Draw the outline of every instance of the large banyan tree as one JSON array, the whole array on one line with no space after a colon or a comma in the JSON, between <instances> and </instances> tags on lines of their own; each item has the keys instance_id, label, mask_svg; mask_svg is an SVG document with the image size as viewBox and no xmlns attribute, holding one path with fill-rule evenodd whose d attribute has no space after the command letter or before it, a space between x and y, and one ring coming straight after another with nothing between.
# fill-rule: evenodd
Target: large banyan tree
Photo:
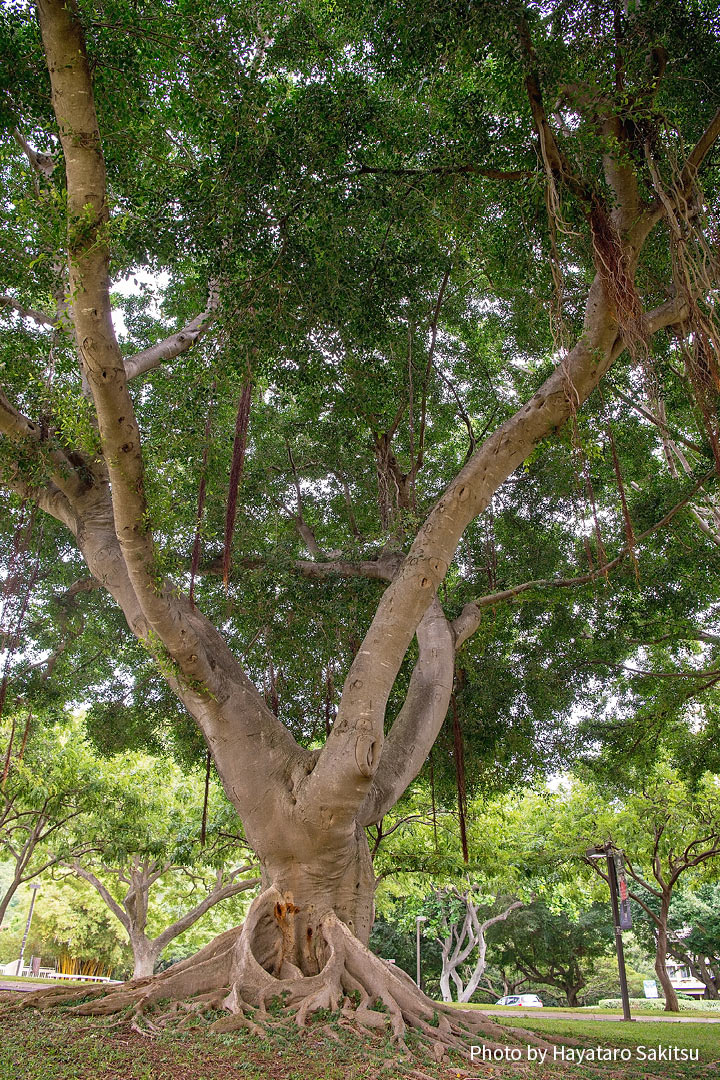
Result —
<instances>
[{"instance_id":1,"label":"large banyan tree","mask_svg":"<svg viewBox=\"0 0 720 1080\"><path fill-rule=\"evenodd\" d=\"M171 970L82 1006L103 1011L200 994L231 1012L225 1025L254 1024L270 998L281 996L301 1021L315 1009L341 1006L364 1027L390 1023L399 1042L408 1022L434 1041L452 1040L451 1025L410 983L368 950L375 883L365 830L381 823L422 769L466 686L509 723L567 707L596 668L578 674L571 660L611 621L608 605L621 581L627 619L674 603L689 635L693 607L682 608L667 560L677 528L706 562L720 542L712 484L718 465L718 172L720 33L715 3L694 0L653 3L472 3L262 4L43 0L6 5L2 11L3 261L0 445L6 532L35 523L45 589L77 577L73 597L105 618L105 687L124 663L123 694L149 663L197 725L262 868L263 888L244 925ZM563 605L524 607L509 645L503 603L543 593L563 596ZM172 706L143 681L133 720ZM125 713L107 700L98 705L110 744ZM535 632L566 642L552 663L533 645ZM109 595L142 648L128 661L127 630L113 624Z\"/></svg>"}]
</instances>

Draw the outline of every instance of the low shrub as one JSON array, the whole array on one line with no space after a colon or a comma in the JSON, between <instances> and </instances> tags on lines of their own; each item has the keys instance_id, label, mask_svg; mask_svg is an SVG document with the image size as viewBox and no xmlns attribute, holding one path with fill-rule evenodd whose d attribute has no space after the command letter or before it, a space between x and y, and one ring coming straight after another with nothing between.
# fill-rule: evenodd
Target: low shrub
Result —
<instances>
[{"instance_id":1,"label":"low shrub","mask_svg":"<svg viewBox=\"0 0 720 1080\"><path fill-rule=\"evenodd\" d=\"M690 999L679 999L680 1011L715 1011L720 1012L720 1000ZM644 1009L664 1011L665 1007L665 1000L661 998L654 999L638 998L630 998L630 1009ZM596 1005L600 1008L621 1009L621 1001L619 997L601 999Z\"/></svg>"}]
</instances>

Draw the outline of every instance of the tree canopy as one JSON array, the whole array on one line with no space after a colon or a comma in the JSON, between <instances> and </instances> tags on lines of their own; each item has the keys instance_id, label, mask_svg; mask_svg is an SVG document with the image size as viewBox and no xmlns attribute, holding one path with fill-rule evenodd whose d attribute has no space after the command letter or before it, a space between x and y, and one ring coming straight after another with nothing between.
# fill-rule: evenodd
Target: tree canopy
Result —
<instances>
[{"instance_id":1,"label":"tree canopy","mask_svg":"<svg viewBox=\"0 0 720 1080\"><path fill-rule=\"evenodd\" d=\"M700 776L716 739L718 502L717 234L720 41L715 3L687 0L621 7L607 3L415 3L174 4L44 0L2 8L2 222L0 455L5 543L3 706L19 717L56 687L63 700L92 697L95 738L109 747L171 742L191 761L208 749L261 863L266 887L242 930L205 961L157 982L156 997L233 984L224 1001L236 1017L286 989L303 1016L356 986L386 1002L399 1042L406 1022L426 1026L433 1010L363 949L372 923L372 869L363 827L378 826L423 768L437 739L432 784L499 788L556 766L572 753L634 755L641 763L660 741Z\"/></svg>"}]
</instances>

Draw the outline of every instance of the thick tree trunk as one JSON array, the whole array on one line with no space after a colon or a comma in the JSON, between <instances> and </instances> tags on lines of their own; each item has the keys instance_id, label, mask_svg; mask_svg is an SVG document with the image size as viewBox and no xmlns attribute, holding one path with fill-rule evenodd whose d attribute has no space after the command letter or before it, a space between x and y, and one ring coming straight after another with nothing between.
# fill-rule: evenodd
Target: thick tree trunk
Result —
<instances>
[{"instance_id":1,"label":"thick tree trunk","mask_svg":"<svg viewBox=\"0 0 720 1080\"><path fill-rule=\"evenodd\" d=\"M369 1028L385 1030L404 1052L410 1052L404 1040L408 1026L439 1059L447 1047L462 1048L468 1037L476 1042L479 1035L492 1047L496 1026L481 1014L446 1009L426 997L405 973L374 956L365 945L372 924L374 880L365 832L358 824L347 830L343 816L328 808L314 817L289 808L284 831L275 828L273 814L266 813L264 828L255 823L255 837L263 871L264 889L252 904L244 924L219 936L199 953L154 976L153 970L160 943L128 929L135 957L134 979L120 987L91 991L92 999L74 1005L75 1013L107 1015L132 1007L134 1028L143 1016L151 1033L157 1030L157 1004L165 999L172 1002L166 1018L223 1009L229 1014L214 1022L217 1031L244 1029L264 1035L269 1003L281 1000L286 1016L301 1026L318 1010L340 1011L342 1023L366 1036ZM77 998L77 990L55 989L24 996L23 1006L49 1006ZM519 1037L538 1042L535 1036L518 1032Z\"/></svg>"},{"instance_id":2,"label":"thick tree trunk","mask_svg":"<svg viewBox=\"0 0 720 1080\"><path fill-rule=\"evenodd\" d=\"M133 969L133 979L139 979L148 977L153 975L158 956L158 949L154 947L152 942L143 936L140 937L136 936L131 936L130 941L133 953L134 964Z\"/></svg>"},{"instance_id":3,"label":"thick tree trunk","mask_svg":"<svg viewBox=\"0 0 720 1080\"><path fill-rule=\"evenodd\" d=\"M658 916L655 970L663 990L665 1001L665 1011L679 1012L679 1004L676 992L671 983L666 964L666 959L668 951L668 917L670 901L670 896L666 895L662 899Z\"/></svg>"},{"instance_id":4,"label":"thick tree trunk","mask_svg":"<svg viewBox=\"0 0 720 1080\"><path fill-rule=\"evenodd\" d=\"M317 974L325 960L325 949L317 932L324 918L332 912L365 946L368 941L374 915L373 899L375 882L370 854L364 830L357 825L348 836L345 830L334 831L331 824L333 813L328 807L323 817L327 828L318 828L316 822L288 821L284 834L255 837L255 849L261 860L264 891L273 888L281 896L285 909L282 913L276 912L281 938L276 945L281 951L270 965L277 970L284 959L293 964L305 975Z\"/></svg>"},{"instance_id":5,"label":"thick tree trunk","mask_svg":"<svg viewBox=\"0 0 720 1080\"><path fill-rule=\"evenodd\" d=\"M22 881L15 879L10 885L8 889L0 901L0 927L1 927L6 913L10 903L21 882Z\"/></svg>"},{"instance_id":6,"label":"thick tree trunk","mask_svg":"<svg viewBox=\"0 0 720 1080\"><path fill-rule=\"evenodd\" d=\"M698 980L703 982L706 988L703 996L707 999L718 1000L718 990L711 968L705 961L703 957L697 956L690 965L691 972Z\"/></svg>"}]
</instances>

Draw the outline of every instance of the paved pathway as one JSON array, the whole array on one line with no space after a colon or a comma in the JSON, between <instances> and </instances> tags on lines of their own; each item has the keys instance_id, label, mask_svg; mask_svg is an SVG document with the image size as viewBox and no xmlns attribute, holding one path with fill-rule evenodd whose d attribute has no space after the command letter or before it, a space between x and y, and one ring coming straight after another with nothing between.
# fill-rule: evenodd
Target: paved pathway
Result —
<instances>
[{"instance_id":1,"label":"paved pathway","mask_svg":"<svg viewBox=\"0 0 720 1080\"><path fill-rule=\"evenodd\" d=\"M565 1020L623 1021L622 1014L608 1014L585 1012L546 1012L540 1009L532 1010L519 1009L507 1010L494 1009L490 1007L481 1009L485 1014L497 1017L501 1016L510 1019L514 1016L533 1017L543 1017L549 1020L554 1019ZM673 1023L697 1023L720 1024L720 1017L695 1017L691 1014L677 1015L667 1015L663 1013L658 1014L637 1016L637 1021L643 1021Z\"/></svg>"},{"instance_id":2,"label":"paved pathway","mask_svg":"<svg viewBox=\"0 0 720 1080\"><path fill-rule=\"evenodd\" d=\"M4 980L0 975L0 992L6 991L27 992L31 992L35 990L64 985L65 986L77 986L82 984L82 979L79 983L68 980L41 979L24 978L22 982ZM86 983L90 986L96 984L92 983Z\"/></svg>"},{"instance_id":3,"label":"paved pathway","mask_svg":"<svg viewBox=\"0 0 720 1080\"><path fill-rule=\"evenodd\" d=\"M42 979L35 980L29 979L25 979L22 983L13 981L4 981L0 975L0 991L6 991L29 992L39 989L46 988L52 985L58 985L54 980Z\"/></svg>"}]
</instances>

